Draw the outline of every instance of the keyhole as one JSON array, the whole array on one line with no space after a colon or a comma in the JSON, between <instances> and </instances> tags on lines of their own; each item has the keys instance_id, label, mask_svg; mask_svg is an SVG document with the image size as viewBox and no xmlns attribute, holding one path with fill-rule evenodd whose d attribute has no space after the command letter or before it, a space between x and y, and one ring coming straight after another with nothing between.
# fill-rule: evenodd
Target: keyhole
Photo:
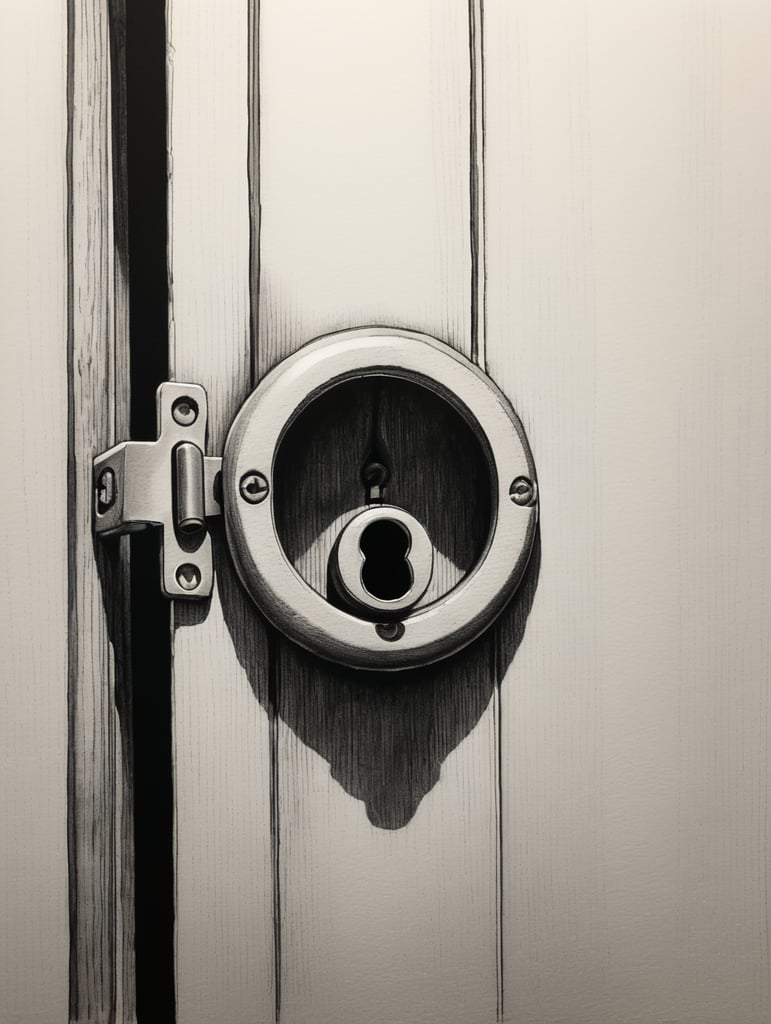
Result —
<instances>
[{"instance_id":1,"label":"keyhole","mask_svg":"<svg viewBox=\"0 0 771 1024\"><path fill-rule=\"evenodd\" d=\"M408 530L401 524L389 519L378 519L365 528L361 536L360 549L365 558L361 573L362 583L369 594L380 600L396 600L406 595L413 585L413 572L407 557L412 538Z\"/></svg>"}]
</instances>

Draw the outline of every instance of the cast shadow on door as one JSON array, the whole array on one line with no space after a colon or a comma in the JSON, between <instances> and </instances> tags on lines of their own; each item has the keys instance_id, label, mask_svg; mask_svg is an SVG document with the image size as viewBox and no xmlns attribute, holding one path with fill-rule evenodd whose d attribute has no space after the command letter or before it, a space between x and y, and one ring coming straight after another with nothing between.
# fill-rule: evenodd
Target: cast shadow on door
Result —
<instances>
[{"instance_id":1,"label":"cast shadow on door","mask_svg":"<svg viewBox=\"0 0 771 1024\"><path fill-rule=\"evenodd\" d=\"M530 563L517 593L492 627L459 654L436 664L393 673L352 670L321 661L277 634L260 616L245 593L230 563L224 568L225 546L221 537L215 541L220 597L235 649L257 699L266 710L273 704L277 713L296 735L329 763L331 775L348 794L364 803L370 823L382 829L397 829L409 824L424 796L439 782L442 763L477 724L509 667L522 640L537 586L540 564L540 538L537 533Z\"/></svg>"},{"instance_id":2,"label":"cast shadow on door","mask_svg":"<svg viewBox=\"0 0 771 1024\"><path fill-rule=\"evenodd\" d=\"M462 652L435 664L392 673L349 669L315 658L267 626L237 579L220 526L214 533L218 588L226 622L240 662L262 707L275 712L303 742L329 762L331 774L345 792L364 803L370 823L382 829L400 829L413 818L423 797L439 782L442 763L477 724L511 663L522 640L538 582L541 549L537 533L528 569L515 595L494 625ZM386 500L409 510L425 525L436 546L437 572L432 600L451 588L474 563L483 548L489 525L489 475L477 440L453 410L425 388L394 380L344 385L317 402L286 434L273 476L276 523L288 557L312 587L326 593L328 558L342 521L363 503L362 466L374 457L389 464L390 479Z\"/></svg>"}]
</instances>

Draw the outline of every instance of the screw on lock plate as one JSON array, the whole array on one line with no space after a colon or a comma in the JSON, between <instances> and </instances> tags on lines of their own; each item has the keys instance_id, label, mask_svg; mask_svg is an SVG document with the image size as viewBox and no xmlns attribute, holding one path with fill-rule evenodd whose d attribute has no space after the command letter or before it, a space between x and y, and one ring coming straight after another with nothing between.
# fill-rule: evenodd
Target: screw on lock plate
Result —
<instances>
[{"instance_id":1,"label":"screw on lock plate","mask_svg":"<svg viewBox=\"0 0 771 1024\"><path fill-rule=\"evenodd\" d=\"M509 494L512 501L519 506L524 507L529 507L535 505L537 498L537 487L536 482L524 476L518 476L512 483L509 490Z\"/></svg>"},{"instance_id":2,"label":"screw on lock plate","mask_svg":"<svg viewBox=\"0 0 771 1024\"><path fill-rule=\"evenodd\" d=\"M270 485L265 475L257 471L249 471L242 476L239 487L241 497L247 502L251 504L258 504L267 498L270 490Z\"/></svg>"}]
</instances>

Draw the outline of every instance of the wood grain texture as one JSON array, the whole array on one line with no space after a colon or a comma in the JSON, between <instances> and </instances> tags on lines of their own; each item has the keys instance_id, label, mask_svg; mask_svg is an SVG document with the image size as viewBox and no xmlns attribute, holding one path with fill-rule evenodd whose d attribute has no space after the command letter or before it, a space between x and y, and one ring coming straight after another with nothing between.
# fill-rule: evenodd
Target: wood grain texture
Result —
<instances>
[{"instance_id":1,"label":"wood grain texture","mask_svg":"<svg viewBox=\"0 0 771 1024\"><path fill-rule=\"evenodd\" d=\"M0 350L0 419L3 431L4 512L0 543L4 579L0 596L3 651L2 685L0 689L0 901L0 1019L9 1024L66 1019L68 991L67 820L67 434L66 298L67 278L66 223L66 16L60 4L42 1L4 8L0 33L0 125L2 170L0 268L2 343Z\"/></svg>"},{"instance_id":2,"label":"wood grain texture","mask_svg":"<svg viewBox=\"0 0 771 1024\"><path fill-rule=\"evenodd\" d=\"M263 2L247 81L248 11L171 11L175 374L210 386L217 452L231 413L251 382L248 291L258 376L314 335L371 321L426 330L471 353L475 306L488 369L514 402L532 441L541 486L543 559L497 628L452 668L403 675L393 684L323 666L264 630L218 549L218 595L204 611L178 613L175 652L179 1003L181 1020L385 1021L650 1022L764 1024L771 1011L768 909L768 395L771 16L757 3L505 2L474 4L486 81L469 82L468 9L463 5ZM327 530L331 486L306 480L316 464L357 501L351 465L321 461L322 433L297 441L295 487ZM357 398L319 422L359 457L372 407ZM298 566L322 587L327 540L308 543L309 520L294 517L285 509ZM487 249L473 279L469 158L475 155L485 188L473 237ZM484 152L470 144L469 90L485 116ZM397 462L411 437L399 404L389 442Z\"/></svg>"},{"instance_id":3,"label":"wood grain texture","mask_svg":"<svg viewBox=\"0 0 771 1024\"><path fill-rule=\"evenodd\" d=\"M760 1024L769 1019L768 843L769 467L768 443L769 333L771 17L767 6L751 3L488 2L485 6L487 87L488 365L523 415L540 473L543 570L526 640L502 687L505 1021L651 1022Z\"/></svg>"},{"instance_id":4,"label":"wood grain texture","mask_svg":"<svg viewBox=\"0 0 771 1024\"><path fill-rule=\"evenodd\" d=\"M235 577L221 531L215 535L216 588L210 602L174 608L173 686L176 900L176 993L179 1024L236 1023L272 1020L274 979L270 826L270 743L268 719L253 691L266 676L264 627ZM169 52L169 228L171 371L174 379L203 384L209 395L209 452L221 455L228 425L252 384L249 289L250 222L248 64L250 17L245 0L191 4L178 0L166 11Z\"/></svg>"},{"instance_id":5,"label":"wood grain texture","mask_svg":"<svg viewBox=\"0 0 771 1024\"><path fill-rule=\"evenodd\" d=\"M114 439L116 411L113 396L124 309L114 263L110 121L110 69L106 10L98 3L73 3L68 12L37 2L8 17L1 36L14 50L3 55L4 97L17 108L4 133L9 158L4 181L9 213L3 248L4 382L3 412L6 437L18 439L6 449L5 479L11 518L4 530L7 604L4 615L14 677L2 718L10 733L2 740L11 774L4 773L3 833L13 854L3 884L10 897L4 916L6 958L0 987L3 1021L58 1020L67 1017L68 959L70 1019L86 1021L132 1019L130 807L124 795L129 757L116 707L116 660L120 655L123 622L103 600L101 585L109 575L114 594L120 588L121 552L98 560L91 541L91 458ZM67 905L67 850L69 845L69 909Z\"/></svg>"},{"instance_id":6,"label":"wood grain texture","mask_svg":"<svg viewBox=\"0 0 771 1024\"><path fill-rule=\"evenodd\" d=\"M277 892L280 898L280 1020L288 1022L487 1021L496 1019L498 955L497 934L498 770L490 646L448 665L387 677L330 667L275 636L269 704L277 713L274 778ZM260 215L257 364L260 374L315 335L369 323L408 327L436 335L469 355L472 348L471 305L469 26L466 3L324 4L263 0L260 6ZM299 424L291 481L284 480L287 547L321 590L334 517L364 501L358 476L371 432L372 397L353 385L315 424ZM452 479L442 469L441 439L431 435L431 402L416 403L404 389L390 388L378 416L394 473L392 497L420 516L430 511L446 545L460 531L468 539L468 508L474 504L473 473Z\"/></svg>"},{"instance_id":7,"label":"wood grain texture","mask_svg":"<svg viewBox=\"0 0 771 1024\"><path fill-rule=\"evenodd\" d=\"M348 327L375 323L432 333L468 354L470 350L469 60L467 11L464 3L434 3L378 5L342 0L323 6L299 0L279 4L270 0L260 4L260 182L261 226L258 367L260 375L286 355L315 336Z\"/></svg>"},{"instance_id":8,"label":"wood grain texture","mask_svg":"<svg viewBox=\"0 0 771 1024\"><path fill-rule=\"evenodd\" d=\"M91 1022L134 1021L132 762L127 621L127 542L96 543L92 532L93 498L92 463L94 456L128 434L128 350L125 227L116 210L122 188L119 103L120 99L120 5L100 0L73 0L69 7L69 404L69 704L70 1020Z\"/></svg>"}]
</instances>

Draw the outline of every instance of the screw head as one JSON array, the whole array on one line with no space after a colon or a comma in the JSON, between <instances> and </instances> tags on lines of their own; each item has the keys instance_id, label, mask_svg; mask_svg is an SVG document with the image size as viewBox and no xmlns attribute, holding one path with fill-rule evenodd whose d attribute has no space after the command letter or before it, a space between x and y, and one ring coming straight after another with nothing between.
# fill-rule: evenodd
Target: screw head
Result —
<instances>
[{"instance_id":1,"label":"screw head","mask_svg":"<svg viewBox=\"0 0 771 1024\"><path fill-rule=\"evenodd\" d=\"M201 573L198 567L190 563L186 563L178 567L176 571L176 580L181 589L188 592L196 590L201 582Z\"/></svg>"},{"instance_id":2,"label":"screw head","mask_svg":"<svg viewBox=\"0 0 771 1024\"><path fill-rule=\"evenodd\" d=\"M516 505L526 507L534 505L537 499L537 486L535 482L524 476L520 476L515 478L510 487L509 494L511 499Z\"/></svg>"},{"instance_id":3,"label":"screw head","mask_svg":"<svg viewBox=\"0 0 771 1024\"><path fill-rule=\"evenodd\" d=\"M268 496L270 488L268 481L265 475L256 471L250 471L241 478L239 488L241 496L244 500L251 504L259 504Z\"/></svg>"},{"instance_id":4,"label":"screw head","mask_svg":"<svg viewBox=\"0 0 771 1024\"><path fill-rule=\"evenodd\" d=\"M117 493L115 473L111 467L105 467L99 475L96 485L97 503L97 513L102 514L109 510L115 503Z\"/></svg>"},{"instance_id":5,"label":"screw head","mask_svg":"<svg viewBox=\"0 0 771 1024\"><path fill-rule=\"evenodd\" d=\"M193 399L187 396L183 396L176 399L172 406L172 417L177 424L185 427L193 425L196 421L198 416L198 405Z\"/></svg>"},{"instance_id":6,"label":"screw head","mask_svg":"<svg viewBox=\"0 0 771 1024\"><path fill-rule=\"evenodd\" d=\"M405 632L405 626L400 622L389 622L387 623L377 623L375 627L377 635L382 639L386 641L393 642L401 639Z\"/></svg>"}]
</instances>

